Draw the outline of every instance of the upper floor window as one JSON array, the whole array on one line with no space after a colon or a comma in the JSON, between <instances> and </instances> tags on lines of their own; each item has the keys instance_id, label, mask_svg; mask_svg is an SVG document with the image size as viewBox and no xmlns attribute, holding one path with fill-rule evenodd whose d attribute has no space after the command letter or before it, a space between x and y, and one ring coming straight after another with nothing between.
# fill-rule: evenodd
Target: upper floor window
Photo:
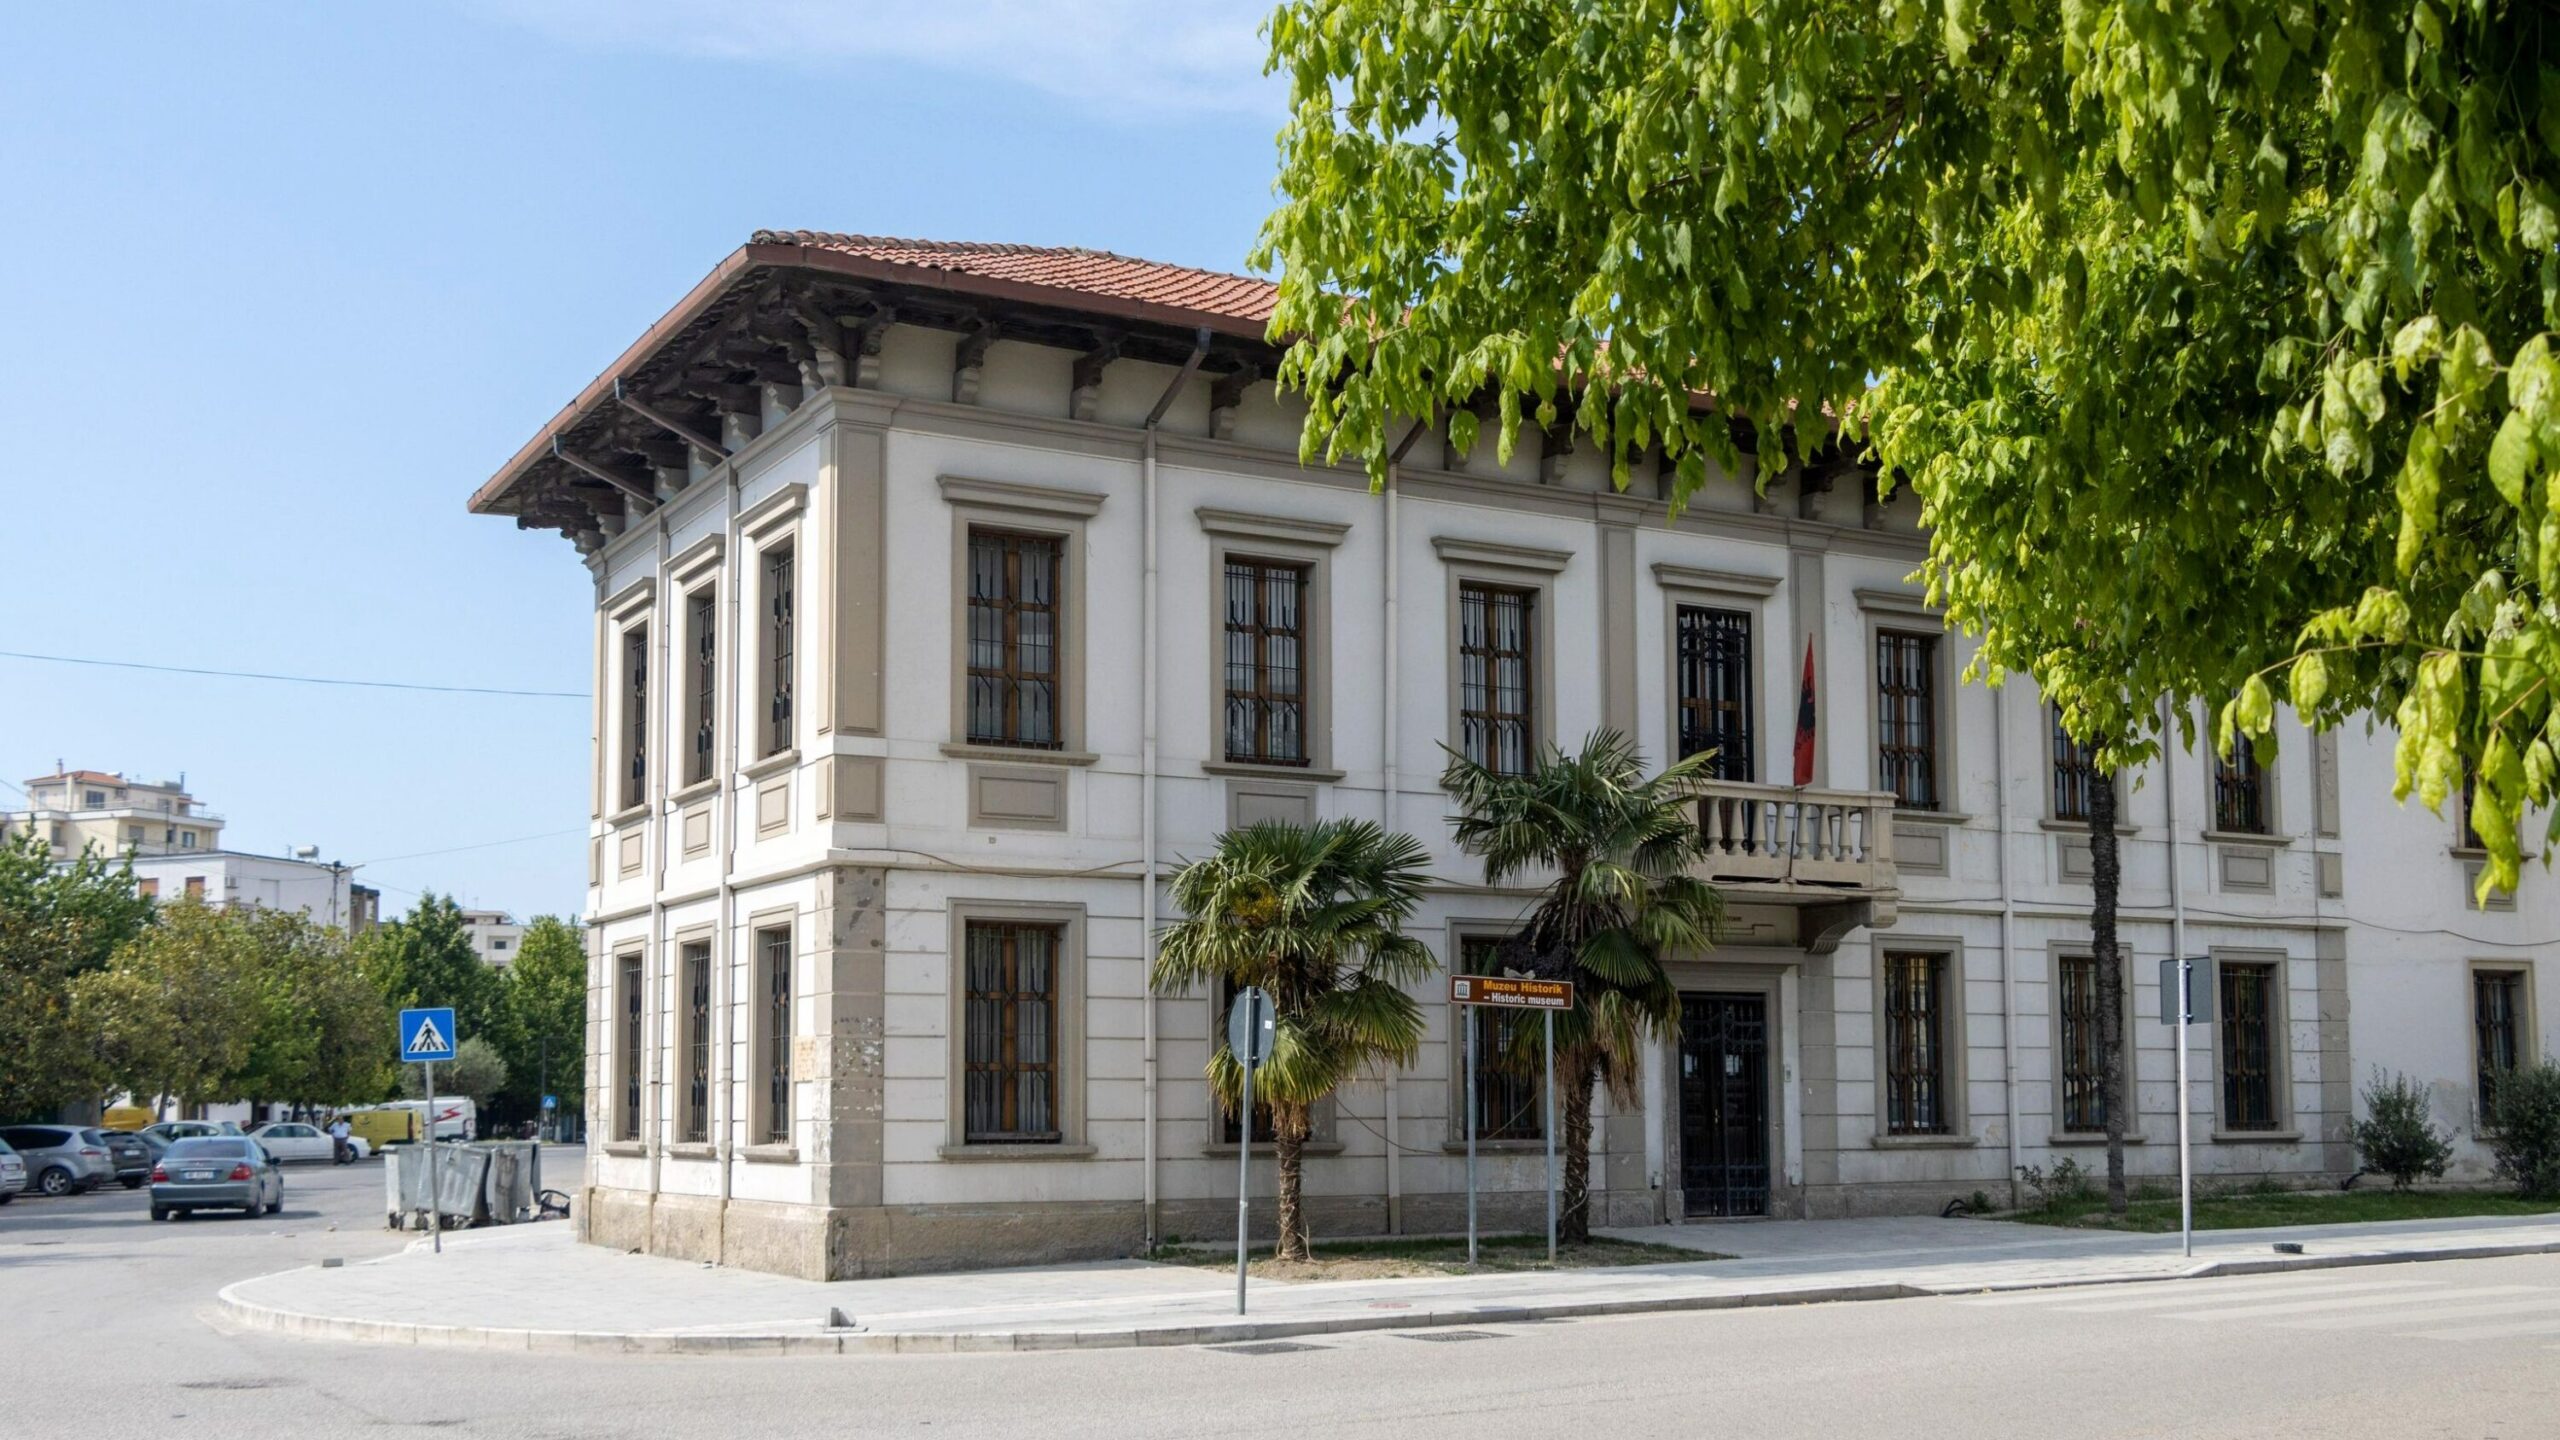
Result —
<instances>
[{"instance_id":1,"label":"upper floor window","mask_svg":"<svg viewBox=\"0 0 2560 1440\"><path fill-rule=\"evenodd\" d=\"M95 809L104 807L105 797L102 791L94 790L84 791L84 802L85 808Z\"/></svg>"},{"instance_id":2,"label":"upper floor window","mask_svg":"<svg viewBox=\"0 0 2560 1440\"><path fill-rule=\"evenodd\" d=\"M1684 605L1676 611L1679 753L1682 757L1713 750L1707 773L1724 780L1750 781L1754 774L1752 707L1752 617L1744 611Z\"/></svg>"},{"instance_id":3,"label":"upper floor window","mask_svg":"<svg viewBox=\"0 0 2560 1440\"><path fill-rule=\"evenodd\" d=\"M640 624L623 632L623 706L621 718L625 741L621 802L626 809L644 804L646 793L648 718L648 627Z\"/></svg>"},{"instance_id":4,"label":"upper floor window","mask_svg":"<svg viewBox=\"0 0 2560 1440\"><path fill-rule=\"evenodd\" d=\"M2216 830L2244 834L2264 834L2272 830L2267 792L2267 777L2258 760L2251 742L2245 737L2237 737L2228 757L2217 758L2214 774L2214 821Z\"/></svg>"},{"instance_id":5,"label":"upper floor window","mask_svg":"<svg viewBox=\"0 0 2560 1440\"><path fill-rule=\"evenodd\" d=\"M1307 566L1230 557L1224 566L1224 755L1228 761L1296 765L1308 764L1306 615Z\"/></svg>"},{"instance_id":6,"label":"upper floor window","mask_svg":"<svg viewBox=\"0 0 2560 1440\"><path fill-rule=\"evenodd\" d=\"M1936 680L1938 636L1882 630L1877 635L1877 685L1880 788L1893 791L1901 808L1933 811L1940 806Z\"/></svg>"},{"instance_id":7,"label":"upper floor window","mask_svg":"<svg viewBox=\"0 0 2560 1440\"><path fill-rule=\"evenodd\" d=\"M796 634L796 599L794 553L788 546L774 546L763 552L766 623L766 709L767 725L762 754L769 756L790 749L793 743L794 657Z\"/></svg>"},{"instance_id":8,"label":"upper floor window","mask_svg":"<svg viewBox=\"0 0 2560 1440\"><path fill-rule=\"evenodd\" d=\"M1061 749L1061 542L1059 537L973 529L969 533L967 740L974 743L1045 749Z\"/></svg>"},{"instance_id":9,"label":"upper floor window","mask_svg":"<svg viewBox=\"0 0 2560 1440\"><path fill-rule=\"evenodd\" d=\"M1459 586L1459 700L1460 752L1468 759L1502 775L1526 774L1534 764L1537 742L1535 719L1534 591L1468 581Z\"/></svg>"},{"instance_id":10,"label":"upper floor window","mask_svg":"<svg viewBox=\"0 0 2560 1440\"><path fill-rule=\"evenodd\" d=\"M2092 814L2091 797L2102 778L2094 760L2094 748L2077 742L2064 727L2059 709L2050 707L2052 764L2051 797L2053 819L2088 823Z\"/></svg>"},{"instance_id":11,"label":"upper floor window","mask_svg":"<svg viewBox=\"0 0 2560 1440\"><path fill-rule=\"evenodd\" d=\"M707 585L689 597L687 618L691 671L687 688L691 745L686 771L688 784L707 780L713 775L717 696L716 633L716 592Z\"/></svg>"}]
</instances>

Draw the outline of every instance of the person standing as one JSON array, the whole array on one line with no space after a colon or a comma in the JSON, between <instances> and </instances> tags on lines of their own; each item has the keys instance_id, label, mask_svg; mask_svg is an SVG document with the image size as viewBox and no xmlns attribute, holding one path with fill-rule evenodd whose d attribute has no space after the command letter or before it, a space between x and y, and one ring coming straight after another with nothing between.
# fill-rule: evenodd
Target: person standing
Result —
<instances>
[{"instance_id":1,"label":"person standing","mask_svg":"<svg viewBox=\"0 0 2560 1440\"><path fill-rule=\"evenodd\" d=\"M353 1156L350 1142L351 1124L342 1113L329 1124L327 1131L332 1140L334 1163L343 1165L351 1162Z\"/></svg>"}]
</instances>

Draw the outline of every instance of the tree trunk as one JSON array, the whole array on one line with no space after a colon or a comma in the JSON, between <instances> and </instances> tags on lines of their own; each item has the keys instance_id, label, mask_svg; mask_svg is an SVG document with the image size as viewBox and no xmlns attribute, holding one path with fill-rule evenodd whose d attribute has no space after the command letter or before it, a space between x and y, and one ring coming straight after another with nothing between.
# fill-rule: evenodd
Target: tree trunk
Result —
<instances>
[{"instance_id":1,"label":"tree trunk","mask_svg":"<svg viewBox=\"0 0 2560 1440\"><path fill-rule=\"evenodd\" d=\"M1598 1066L1580 1055L1562 1058L1556 1069L1564 1092L1559 1098L1561 1114L1560 1157L1561 1172L1558 1223L1558 1245L1587 1244L1590 1233L1590 1149L1593 1093L1599 1081Z\"/></svg>"},{"instance_id":2,"label":"tree trunk","mask_svg":"<svg viewBox=\"0 0 2560 1440\"><path fill-rule=\"evenodd\" d=\"M1272 1114L1278 1189L1278 1238L1274 1256L1281 1261L1304 1261L1310 1258L1302 1208L1302 1166L1304 1146L1310 1133L1309 1108L1301 1105L1273 1105ZM1249 1121L1245 1138L1250 1139Z\"/></svg>"},{"instance_id":3,"label":"tree trunk","mask_svg":"<svg viewBox=\"0 0 2560 1440\"><path fill-rule=\"evenodd\" d=\"M2093 958L2097 968L2102 1106L2105 1124L2108 1212L2121 1216L2129 1207L2125 1172L2124 1017L2125 976L2117 940L2117 909L2121 882L2114 776L2102 773L2090 793L2093 905L2091 928Z\"/></svg>"}]
</instances>

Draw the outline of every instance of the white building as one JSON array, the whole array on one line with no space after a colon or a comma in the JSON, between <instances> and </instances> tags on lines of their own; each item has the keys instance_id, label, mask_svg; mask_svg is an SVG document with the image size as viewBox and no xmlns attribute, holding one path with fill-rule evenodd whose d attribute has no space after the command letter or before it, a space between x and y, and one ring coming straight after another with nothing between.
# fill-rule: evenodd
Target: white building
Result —
<instances>
[{"instance_id":1,"label":"white building","mask_svg":"<svg viewBox=\"0 0 2560 1440\"><path fill-rule=\"evenodd\" d=\"M646 333L474 496L474 508L572 535L596 580L590 1158L581 1222L597 1242L819 1277L1115 1253L1232 1223L1235 1132L1206 1094L1212 998L1148 993L1149 930L1168 918L1160 880L1231 824L1261 817L1370 816L1424 840L1441 878L1416 929L1452 965L1524 908L1448 843L1441 745L1498 752L1623 728L1657 759L1712 742L1728 757L1702 814L1735 923L1717 950L1673 960L1684 1026L1655 1051L1640 1103L1598 1124L1594 1215L1604 1223L1932 1209L2068 1155L2098 1163L2085 785L2029 685L1958 686L1967 652L1906 580L1924 551L1910 497L1863 501L1857 470L1718 473L1674 520L1649 463L1618 493L1600 456L1531 434L1507 466L1417 426L1390 484L1296 460L1299 408L1272 392L1264 284L1083 251L759 234ZM2473 1176L2480 1065L2530 1057L2557 1016L2535 982L2557 918L2547 876L2479 911L2455 822L2388 802L2389 736L2308 735L2291 722L2267 772L2184 754L2125 781L2124 896L2139 1176L2172 1175L2178 1095L2154 977L2174 948L2211 957L2223 1021L2195 1032L2188 1105L2207 1174L2325 1179L2349 1172L2356 1088L2376 1064L2425 1078ZM1416 1064L1348 1086L1322 1116L1307 1185L1319 1235L1451 1229L1462 1211L1458 1045L1436 981L1420 992L1433 1032ZM1542 1207L1533 1105L1496 1104L1488 1214L1525 1222ZM1785 785L1799 669L1812 646L1822 715L1811 788Z\"/></svg>"},{"instance_id":2,"label":"white building","mask_svg":"<svg viewBox=\"0 0 2560 1440\"><path fill-rule=\"evenodd\" d=\"M58 858L72 859L91 847L105 854L185 854L218 848L224 819L209 812L186 790L184 780L150 782L118 773L65 769L58 761L55 773L27 780L21 788L29 803L25 810L0 812L0 835L29 829L44 836Z\"/></svg>"},{"instance_id":3,"label":"white building","mask_svg":"<svg viewBox=\"0 0 2560 1440\"><path fill-rule=\"evenodd\" d=\"M501 968L511 965L521 944L525 929L506 911L467 909L461 912L463 927L471 947L484 963Z\"/></svg>"},{"instance_id":4,"label":"white building","mask_svg":"<svg viewBox=\"0 0 2560 1440\"><path fill-rule=\"evenodd\" d=\"M137 856L130 861L144 893L168 901L194 897L209 904L300 911L319 923L356 932L371 928L378 917L378 900L370 889L353 884L349 867L329 863L216 849L179 855Z\"/></svg>"}]
</instances>

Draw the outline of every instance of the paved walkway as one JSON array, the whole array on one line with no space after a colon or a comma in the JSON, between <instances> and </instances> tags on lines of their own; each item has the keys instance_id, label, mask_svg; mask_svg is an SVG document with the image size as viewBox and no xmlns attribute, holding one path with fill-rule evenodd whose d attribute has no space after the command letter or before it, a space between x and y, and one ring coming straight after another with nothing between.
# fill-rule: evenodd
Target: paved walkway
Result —
<instances>
[{"instance_id":1,"label":"paved walkway","mask_svg":"<svg viewBox=\"0 0 2560 1440\"><path fill-rule=\"evenodd\" d=\"M566 1224L547 1224L448 1237L443 1256L417 1249L341 1268L305 1268L232 1285L221 1293L220 1319L243 1328L335 1340L550 1350L813 1353L1081 1348L1208 1343L1354 1330L2174 1279L2191 1275L2560 1251L2560 1217L2544 1216L2203 1232L2190 1260L2175 1237L2071 1231L1979 1220L1912 1218L1648 1227L1608 1232L1619 1237L1721 1253L1730 1259L1589 1270L1303 1283L1254 1282L1250 1316L1235 1317L1233 1276L1196 1268L1130 1261L821 1284L578 1245ZM2300 1244L2302 1255L2278 1254L2276 1242Z\"/></svg>"}]
</instances>

